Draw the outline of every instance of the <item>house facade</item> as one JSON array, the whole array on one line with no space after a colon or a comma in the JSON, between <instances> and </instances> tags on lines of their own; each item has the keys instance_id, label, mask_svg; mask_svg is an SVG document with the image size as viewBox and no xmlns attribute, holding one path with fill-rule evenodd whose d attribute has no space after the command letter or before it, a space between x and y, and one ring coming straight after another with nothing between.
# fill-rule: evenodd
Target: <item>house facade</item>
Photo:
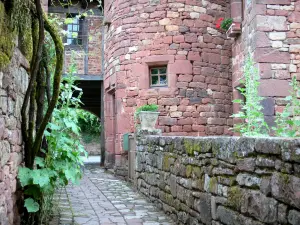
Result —
<instances>
[{"instance_id":1,"label":"house facade","mask_svg":"<svg viewBox=\"0 0 300 225\"><path fill-rule=\"evenodd\" d=\"M238 89L243 72L243 65L246 57L250 54L256 63L261 78L260 95L266 98L262 101L265 118L269 125L273 126L276 113L283 110L285 103L284 99L289 93L289 83L292 76L299 76L300 19L299 14L300 0L160 0L124 0L120 1L111 0L102 2L104 13L99 10L96 3L86 6L80 1L74 1L73 6L65 7L54 1L48 1L48 12L64 17L84 12L93 9L93 13L87 15L84 20L72 25L72 29L79 26L80 43L73 44L73 37L65 39L65 68L68 68L72 51L76 52L75 62L78 68L78 74L85 82L84 99L92 108L86 108L101 117L105 134L102 138L102 152L106 152L105 160L108 167L123 168L127 163L127 155L122 146L124 133L134 133L135 128L134 113L137 107L146 104L158 104L160 113L157 127L166 135L200 136L215 135L234 135L230 129L235 122L230 116L239 110L239 105L231 101L242 97ZM221 18L232 18L235 23L229 33L216 28L216 21Z\"/></svg>"},{"instance_id":2,"label":"house facade","mask_svg":"<svg viewBox=\"0 0 300 225\"><path fill-rule=\"evenodd\" d=\"M126 154L122 148L122 138L124 133L134 132L134 112L136 107L146 104L158 104L160 113L158 124L158 128L162 130L164 135L186 135L193 136L216 135L233 135L230 130L234 122L230 115L239 110L239 106L231 103L233 99L242 98L238 90L243 72L243 65L246 55L251 54L255 61L261 77L260 93L265 99L262 103L264 107L264 114L267 122L273 126L276 112L281 112L285 103L284 99L289 93L289 82L292 76L299 76L300 54L300 0L175 0L125 0L119 1L112 0L104 2L105 39L104 96L105 114L106 162L122 169L126 163ZM220 18L233 18L234 26L229 34L230 38L221 30L216 28L216 21Z\"/></svg>"}]
</instances>

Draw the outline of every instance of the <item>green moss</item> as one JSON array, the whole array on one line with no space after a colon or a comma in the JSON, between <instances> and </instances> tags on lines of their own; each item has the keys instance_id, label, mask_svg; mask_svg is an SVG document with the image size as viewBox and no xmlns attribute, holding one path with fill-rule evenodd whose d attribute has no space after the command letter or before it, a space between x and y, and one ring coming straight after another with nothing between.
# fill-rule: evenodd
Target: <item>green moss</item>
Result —
<instances>
[{"instance_id":1,"label":"green moss","mask_svg":"<svg viewBox=\"0 0 300 225\"><path fill-rule=\"evenodd\" d=\"M7 56L7 55L1 52L0 53L0 69L6 66L10 61L10 60Z\"/></svg>"},{"instance_id":2,"label":"green moss","mask_svg":"<svg viewBox=\"0 0 300 225\"><path fill-rule=\"evenodd\" d=\"M170 163L171 160L168 159L172 158L175 159L175 157L169 154L165 154L167 155L164 155L163 160L163 170L166 171L170 171L170 167L172 162ZM175 161L174 159L173 163Z\"/></svg>"},{"instance_id":3,"label":"green moss","mask_svg":"<svg viewBox=\"0 0 300 225\"><path fill-rule=\"evenodd\" d=\"M218 184L217 179L216 177L212 177L210 180L209 185L209 192L212 193L217 193L217 188Z\"/></svg>"},{"instance_id":4,"label":"green moss","mask_svg":"<svg viewBox=\"0 0 300 225\"><path fill-rule=\"evenodd\" d=\"M32 31L31 29L27 29L21 32L20 33L20 49L21 51L29 62L32 60L33 52L33 46L32 35Z\"/></svg>"},{"instance_id":5,"label":"green moss","mask_svg":"<svg viewBox=\"0 0 300 225\"><path fill-rule=\"evenodd\" d=\"M236 186L235 186L228 189L228 199L227 204L237 210L240 210L241 206L241 202L243 201L243 191L240 187Z\"/></svg>"},{"instance_id":6,"label":"green moss","mask_svg":"<svg viewBox=\"0 0 300 225\"><path fill-rule=\"evenodd\" d=\"M16 35L16 31L15 30L11 28L9 17L6 12L5 9L4 5L1 1L0 4L0 52L1 52L0 59L0 69L4 67L8 64L9 64L11 58L13 54L13 50L15 46L15 43L14 43Z\"/></svg>"},{"instance_id":7,"label":"green moss","mask_svg":"<svg viewBox=\"0 0 300 225\"><path fill-rule=\"evenodd\" d=\"M184 145L186 152L189 156L193 156L194 154L194 152L201 152L201 145L199 143L195 143L191 140L184 140Z\"/></svg>"},{"instance_id":8,"label":"green moss","mask_svg":"<svg viewBox=\"0 0 300 225\"><path fill-rule=\"evenodd\" d=\"M191 142L187 140L184 140L184 146L187 154L191 156L191 154L192 156L194 151L193 146Z\"/></svg>"},{"instance_id":9,"label":"green moss","mask_svg":"<svg viewBox=\"0 0 300 225\"><path fill-rule=\"evenodd\" d=\"M198 166L194 166L193 169L193 173L196 177L201 178L203 174L203 170L199 167Z\"/></svg>"},{"instance_id":10,"label":"green moss","mask_svg":"<svg viewBox=\"0 0 300 225\"><path fill-rule=\"evenodd\" d=\"M290 180L290 178L288 174L281 173L279 174L281 181L282 179L285 184L289 184Z\"/></svg>"},{"instance_id":11,"label":"green moss","mask_svg":"<svg viewBox=\"0 0 300 225\"><path fill-rule=\"evenodd\" d=\"M30 61L32 56L33 48L31 26L31 19L30 13L28 8L28 4L30 4L28 0L12 0L8 9L6 9L4 3L0 1L0 50L1 54L0 59L0 69L3 68L9 64L14 52L15 44L17 36L19 36L20 43L20 49L26 58Z\"/></svg>"},{"instance_id":12,"label":"green moss","mask_svg":"<svg viewBox=\"0 0 300 225\"><path fill-rule=\"evenodd\" d=\"M186 170L186 177L189 177L187 178L191 177L193 169L194 168L190 165L187 165Z\"/></svg>"}]
</instances>

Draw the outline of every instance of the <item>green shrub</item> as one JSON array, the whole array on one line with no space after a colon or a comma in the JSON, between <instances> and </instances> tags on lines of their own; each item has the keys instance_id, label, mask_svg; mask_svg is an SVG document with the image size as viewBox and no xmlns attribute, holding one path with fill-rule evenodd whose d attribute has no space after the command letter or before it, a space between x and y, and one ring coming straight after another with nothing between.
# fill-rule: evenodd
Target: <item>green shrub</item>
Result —
<instances>
[{"instance_id":1,"label":"green shrub","mask_svg":"<svg viewBox=\"0 0 300 225\"><path fill-rule=\"evenodd\" d=\"M296 77L293 77L291 82L290 85L292 87L291 91L291 95L286 97L285 100L288 102L285 108L282 113L277 113L275 122L277 126L272 129L275 131L276 136L285 137L300 137L300 102L298 98L299 98L300 94L299 81L298 83Z\"/></svg>"},{"instance_id":2,"label":"green shrub","mask_svg":"<svg viewBox=\"0 0 300 225\"><path fill-rule=\"evenodd\" d=\"M259 81L260 77L257 69L254 65L252 58L248 56L245 62L243 78L240 82L245 87L239 87L238 89L245 98L245 101L237 99L232 102L241 104L242 110L236 114L231 116L235 118L239 118L243 120L243 123L235 124L233 130L239 133L244 136L268 136L269 129L267 124L264 119L264 115L262 111L263 108L260 102L264 99L258 95L258 88L260 83Z\"/></svg>"}]
</instances>

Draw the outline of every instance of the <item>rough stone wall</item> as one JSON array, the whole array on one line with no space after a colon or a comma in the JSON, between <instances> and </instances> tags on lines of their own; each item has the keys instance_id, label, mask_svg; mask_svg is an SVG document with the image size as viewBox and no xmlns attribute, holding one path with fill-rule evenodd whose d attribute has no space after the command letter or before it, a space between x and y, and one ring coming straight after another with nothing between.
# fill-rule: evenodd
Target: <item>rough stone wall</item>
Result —
<instances>
[{"instance_id":1,"label":"rough stone wall","mask_svg":"<svg viewBox=\"0 0 300 225\"><path fill-rule=\"evenodd\" d=\"M262 0L258 1L252 0L250 1L233 1L236 7L231 7L232 14L236 21L242 20L242 34L235 41L233 45L233 89L234 98L238 98L240 93L235 89L239 84L238 80L241 76L242 72L242 66L245 54L249 52L254 55L254 59L260 72L261 79L260 94L266 98L263 102L265 108L264 113L269 124L274 125L274 117L277 112L282 112L285 104L284 97L289 95L289 82L292 76L299 76L300 66L299 62L300 56L300 38L299 34L300 28L300 0L286 0L278 1ZM242 12L241 4L244 4L244 11ZM234 107L234 111L237 111L238 107Z\"/></svg>"},{"instance_id":2,"label":"rough stone wall","mask_svg":"<svg viewBox=\"0 0 300 225\"><path fill-rule=\"evenodd\" d=\"M232 123L229 116L232 112L231 97L231 75L230 68L231 44L229 40L215 28L215 20L229 13L230 1L208 0L197 1L191 0L130 0L114 1L105 1L106 32L105 41L105 118L106 148L109 152L108 159L115 160L118 166L122 150L122 135L127 132L134 132L134 119L133 115L136 107L145 104L158 104L160 113L158 125L165 135L188 135L197 136L231 134L228 130ZM149 67L167 65L168 86L161 88L151 88L149 78Z\"/></svg>"},{"instance_id":3,"label":"rough stone wall","mask_svg":"<svg viewBox=\"0 0 300 225\"><path fill-rule=\"evenodd\" d=\"M300 141L295 139L263 138L215 137L172 137L144 136L146 132L137 134L137 150L136 173L138 190L169 214L180 224L221 225L248 225L278 224L300 225Z\"/></svg>"},{"instance_id":4,"label":"rough stone wall","mask_svg":"<svg viewBox=\"0 0 300 225\"><path fill-rule=\"evenodd\" d=\"M20 219L18 211L17 202L20 197L20 193L18 193L17 176L18 167L23 160L22 152L23 152L21 132L21 118L20 114L24 95L26 91L28 83L28 74L24 68L29 68L28 62L19 50L16 47L10 64L0 71L0 225L16 224L20 224Z\"/></svg>"}]
</instances>

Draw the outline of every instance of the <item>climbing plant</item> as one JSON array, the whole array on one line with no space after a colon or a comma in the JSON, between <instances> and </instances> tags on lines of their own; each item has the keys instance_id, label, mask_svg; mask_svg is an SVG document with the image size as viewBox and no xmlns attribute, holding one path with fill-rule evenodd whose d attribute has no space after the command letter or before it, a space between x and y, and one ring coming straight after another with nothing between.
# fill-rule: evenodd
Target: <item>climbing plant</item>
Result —
<instances>
[{"instance_id":1,"label":"climbing plant","mask_svg":"<svg viewBox=\"0 0 300 225\"><path fill-rule=\"evenodd\" d=\"M260 77L257 69L254 65L253 59L249 55L245 62L244 71L243 76L240 82L243 86L238 88L241 94L245 97L245 102L241 99L237 99L232 102L239 103L241 107L241 111L237 113L232 115L232 117L241 119L243 122L235 124L233 130L239 133L244 136L264 136L268 135L269 128L267 124L264 119L264 115L262 111L263 107L261 104L263 98L259 96L258 92L259 82Z\"/></svg>"}]
</instances>

